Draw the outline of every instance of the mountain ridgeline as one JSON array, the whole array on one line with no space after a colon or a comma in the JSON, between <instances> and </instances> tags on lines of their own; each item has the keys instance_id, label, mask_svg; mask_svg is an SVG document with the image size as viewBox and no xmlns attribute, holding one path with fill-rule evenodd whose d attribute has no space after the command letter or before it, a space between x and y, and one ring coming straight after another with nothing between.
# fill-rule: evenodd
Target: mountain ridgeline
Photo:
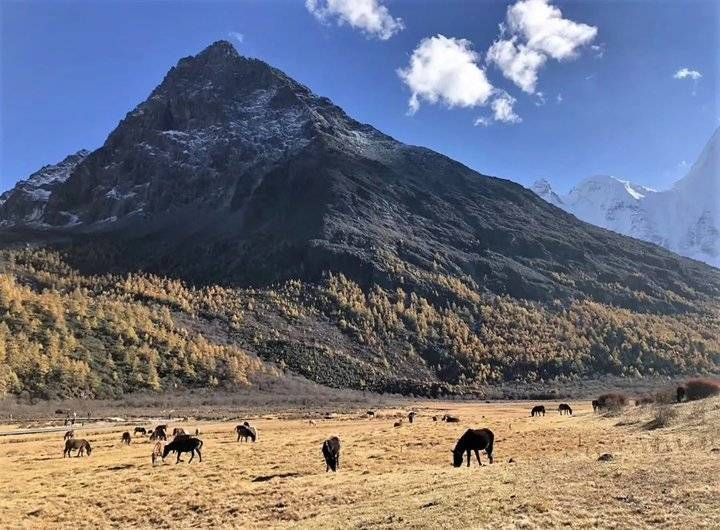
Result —
<instances>
[{"instance_id":1,"label":"mountain ridgeline","mask_svg":"<svg viewBox=\"0 0 720 530\"><path fill-rule=\"evenodd\" d=\"M254 373L278 374L277 366L325 385L434 395L465 392L499 381L713 371L720 366L719 321L720 271L655 246L586 224L510 181L484 176L432 150L404 144L349 117L338 107L263 62L239 56L229 43L221 41L172 68L160 85L111 132L103 146L83 157L41 194L28 193L32 178L3 195L0 207L3 279L0 308L8 317L0 326L0 352L15 351L0 391L60 394L108 395L148 388L252 384ZM53 322L39 300L52 295L54 306L66 308L57 358L75 368L71 378L58 375L46 357L48 333L28 322ZM87 306L98 306L109 323L125 320L112 311L148 314L144 335L86 319ZM188 332L215 352L199 359L179 337L168 346L168 333L186 338ZM38 352L32 361L23 357L22 350Z\"/></svg>"}]
</instances>

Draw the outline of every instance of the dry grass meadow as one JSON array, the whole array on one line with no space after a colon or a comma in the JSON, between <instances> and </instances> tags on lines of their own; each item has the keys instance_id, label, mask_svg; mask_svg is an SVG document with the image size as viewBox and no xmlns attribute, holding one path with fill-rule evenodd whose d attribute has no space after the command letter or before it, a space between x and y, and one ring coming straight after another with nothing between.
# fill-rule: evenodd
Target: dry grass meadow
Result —
<instances>
[{"instance_id":1,"label":"dry grass meadow","mask_svg":"<svg viewBox=\"0 0 720 530\"><path fill-rule=\"evenodd\" d=\"M171 426L199 428L204 442L202 462L175 464L172 454L163 465L151 466L151 442L137 437L129 447L120 444L121 433L132 428L120 425L76 429L76 436L90 440L94 450L89 458L62 459L62 432L0 436L0 525L4 528L194 528L489 528L599 527L604 528L720 528L720 399L657 408L653 406L629 408L618 416L593 415L589 402L575 402L575 417L559 416L551 403L546 417L529 418L530 402L494 403L416 402L417 421L394 429L395 416L405 415L409 407L379 410L377 418L369 419L359 411L310 424L307 419L247 418L260 430L258 443L236 443L233 431L236 420L216 423L170 422ZM450 450L465 428L487 426L496 433L495 464L479 466L452 468ZM322 440L336 433L343 442L340 473L326 473L320 450ZM461 416L461 424L434 423L431 417L449 412ZM614 455L610 462L597 461L603 452ZM0 426L0 432L14 431L17 426Z\"/></svg>"}]
</instances>

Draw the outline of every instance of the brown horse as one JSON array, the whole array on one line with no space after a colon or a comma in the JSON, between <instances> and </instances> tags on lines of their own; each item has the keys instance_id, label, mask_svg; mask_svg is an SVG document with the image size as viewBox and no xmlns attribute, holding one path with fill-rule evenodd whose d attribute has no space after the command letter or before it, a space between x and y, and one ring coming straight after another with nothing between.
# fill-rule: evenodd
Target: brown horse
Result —
<instances>
[{"instance_id":1,"label":"brown horse","mask_svg":"<svg viewBox=\"0 0 720 530\"><path fill-rule=\"evenodd\" d=\"M235 430L237 434L237 441L248 441L249 438L253 442L255 442L257 438L257 433L256 429L251 426L246 422L244 424L236 426Z\"/></svg>"},{"instance_id":2,"label":"brown horse","mask_svg":"<svg viewBox=\"0 0 720 530\"><path fill-rule=\"evenodd\" d=\"M63 457L71 457L71 451L78 450L77 457L81 457L85 453L90 456L92 449L88 441L83 439L78 439L72 438L67 440L66 439L65 448L63 453Z\"/></svg>"},{"instance_id":3,"label":"brown horse","mask_svg":"<svg viewBox=\"0 0 720 530\"><path fill-rule=\"evenodd\" d=\"M131 443L131 437L130 433L126 431L122 435L121 441L123 444L130 445Z\"/></svg>"},{"instance_id":4,"label":"brown horse","mask_svg":"<svg viewBox=\"0 0 720 530\"><path fill-rule=\"evenodd\" d=\"M573 413L572 409L569 404L563 403L558 406L558 411L562 416L563 414L572 415Z\"/></svg>"}]
</instances>

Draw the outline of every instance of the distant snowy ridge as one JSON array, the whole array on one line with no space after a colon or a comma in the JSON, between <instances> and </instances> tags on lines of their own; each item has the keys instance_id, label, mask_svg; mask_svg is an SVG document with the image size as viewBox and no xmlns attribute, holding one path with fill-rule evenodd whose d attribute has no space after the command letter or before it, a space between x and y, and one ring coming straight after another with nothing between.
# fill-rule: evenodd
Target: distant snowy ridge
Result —
<instances>
[{"instance_id":1,"label":"distant snowy ridge","mask_svg":"<svg viewBox=\"0 0 720 530\"><path fill-rule=\"evenodd\" d=\"M557 194L547 180L539 180L530 189L550 203L567 211L582 220L619 233L655 243L679 254L720 267L720 129L717 129L688 173L669 190L658 191L610 176L602 175L590 177L582 181L566 195Z\"/></svg>"}]
</instances>

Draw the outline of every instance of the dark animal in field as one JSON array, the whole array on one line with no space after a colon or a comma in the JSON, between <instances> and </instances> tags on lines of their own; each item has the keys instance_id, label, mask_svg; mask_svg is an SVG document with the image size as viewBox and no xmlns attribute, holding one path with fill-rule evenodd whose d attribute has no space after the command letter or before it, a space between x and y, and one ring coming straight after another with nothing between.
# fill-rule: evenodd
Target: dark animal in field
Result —
<instances>
[{"instance_id":1,"label":"dark animal in field","mask_svg":"<svg viewBox=\"0 0 720 530\"><path fill-rule=\"evenodd\" d=\"M151 455L151 461L154 466L158 458L162 458L163 450L163 446L161 442L157 442L153 447L153 451Z\"/></svg>"},{"instance_id":2,"label":"dark animal in field","mask_svg":"<svg viewBox=\"0 0 720 530\"><path fill-rule=\"evenodd\" d=\"M255 442L257 438L257 433L256 429L248 424L244 424L236 426L235 430L237 433L237 441L246 441L249 439Z\"/></svg>"},{"instance_id":3,"label":"dark animal in field","mask_svg":"<svg viewBox=\"0 0 720 530\"><path fill-rule=\"evenodd\" d=\"M159 441L157 440L166 441L167 439L166 430L164 427L166 426L157 426L151 435L150 438L151 441Z\"/></svg>"},{"instance_id":4,"label":"dark animal in field","mask_svg":"<svg viewBox=\"0 0 720 530\"><path fill-rule=\"evenodd\" d=\"M685 387L681 386L678 386L676 390L676 398L678 403L680 403L686 396L686 391Z\"/></svg>"},{"instance_id":5,"label":"dark animal in field","mask_svg":"<svg viewBox=\"0 0 720 530\"><path fill-rule=\"evenodd\" d=\"M77 450L78 452L76 456L79 457L83 456L84 453L90 456L92 449L88 441L83 439L69 438L71 439L66 440L63 455L65 457L71 457L71 451Z\"/></svg>"},{"instance_id":6,"label":"dark animal in field","mask_svg":"<svg viewBox=\"0 0 720 530\"><path fill-rule=\"evenodd\" d=\"M336 435L324 441L322 447L322 451L326 464L326 472L331 470L335 472L339 469L340 455L340 451L341 445L340 440Z\"/></svg>"},{"instance_id":7,"label":"dark animal in field","mask_svg":"<svg viewBox=\"0 0 720 530\"><path fill-rule=\"evenodd\" d=\"M366 412L366 415L369 417L373 417L375 416L375 412L370 410Z\"/></svg>"},{"instance_id":8,"label":"dark animal in field","mask_svg":"<svg viewBox=\"0 0 720 530\"><path fill-rule=\"evenodd\" d=\"M464 452L467 456L467 466L470 467L471 457L471 451L475 453L479 465L482 466L480 458L479 452L483 450L485 451L491 464L493 463L493 458L492 454L493 450L494 436L493 432L488 429L485 428L481 429L469 429L461 436L452 452L453 454L453 467L460 467L462 464Z\"/></svg>"},{"instance_id":9,"label":"dark animal in field","mask_svg":"<svg viewBox=\"0 0 720 530\"><path fill-rule=\"evenodd\" d=\"M316 424L316 422L314 420L310 419L308 423L310 424L308 425L315 426Z\"/></svg>"},{"instance_id":10,"label":"dark animal in field","mask_svg":"<svg viewBox=\"0 0 720 530\"><path fill-rule=\"evenodd\" d=\"M201 439L189 436L179 436L164 446L162 457L163 461L170 452L177 452L177 458L176 463L181 462L181 454L187 452L191 453L189 464L193 459L196 452L201 463L202 461L201 450L203 443Z\"/></svg>"},{"instance_id":11,"label":"dark animal in field","mask_svg":"<svg viewBox=\"0 0 720 530\"><path fill-rule=\"evenodd\" d=\"M438 419L438 417L437 416L433 416L432 419L435 423Z\"/></svg>"},{"instance_id":12,"label":"dark animal in field","mask_svg":"<svg viewBox=\"0 0 720 530\"><path fill-rule=\"evenodd\" d=\"M196 437L200 435L200 433L199 428L196 428L195 433L194 433Z\"/></svg>"},{"instance_id":13,"label":"dark animal in field","mask_svg":"<svg viewBox=\"0 0 720 530\"><path fill-rule=\"evenodd\" d=\"M403 422L402 420L399 420L394 423L393 427L397 428L402 426Z\"/></svg>"},{"instance_id":14,"label":"dark animal in field","mask_svg":"<svg viewBox=\"0 0 720 530\"><path fill-rule=\"evenodd\" d=\"M561 415L565 414L569 415L573 415L572 409L568 404L564 403L563 403L558 406L558 410Z\"/></svg>"},{"instance_id":15,"label":"dark animal in field","mask_svg":"<svg viewBox=\"0 0 720 530\"><path fill-rule=\"evenodd\" d=\"M542 414L544 416L546 412L545 407L542 405L537 405L539 406L534 406L531 411L531 415L532 417L539 416Z\"/></svg>"},{"instance_id":16,"label":"dark animal in field","mask_svg":"<svg viewBox=\"0 0 720 530\"><path fill-rule=\"evenodd\" d=\"M174 428L173 431L173 437L175 437L186 434L183 428Z\"/></svg>"},{"instance_id":17,"label":"dark animal in field","mask_svg":"<svg viewBox=\"0 0 720 530\"><path fill-rule=\"evenodd\" d=\"M455 416L448 415L444 415L441 420L450 423L456 423L460 422L460 418Z\"/></svg>"},{"instance_id":18,"label":"dark animal in field","mask_svg":"<svg viewBox=\"0 0 720 530\"><path fill-rule=\"evenodd\" d=\"M416 412L415 411L411 411L408 415L408 419L409 423L413 424L416 414Z\"/></svg>"},{"instance_id":19,"label":"dark animal in field","mask_svg":"<svg viewBox=\"0 0 720 530\"><path fill-rule=\"evenodd\" d=\"M130 445L131 443L131 437L130 433L126 431L122 434L122 438L121 440L123 444Z\"/></svg>"},{"instance_id":20,"label":"dark animal in field","mask_svg":"<svg viewBox=\"0 0 720 530\"><path fill-rule=\"evenodd\" d=\"M74 432L73 430L69 430L65 432L64 436L64 440L68 440L69 439L74 438Z\"/></svg>"},{"instance_id":21,"label":"dark animal in field","mask_svg":"<svg viewBox=\"0 0 720 530\"><path fill-rule=\"evenodd\" d=\"M601 409L601 405L599 401L597 400L592 400L592 407L594 412L596 412Z\"/></svg>"},{"instance_id":22,"label":"dark animal in field","mask_svg":"<svg viewBox=\"0 0 720 530\"><path fill-rule=\"evenodd\" d=\"M147 430L143 427L135 427L133 434L140 434L144 436L147 434Z\"/></svg>"}]
</instances>

